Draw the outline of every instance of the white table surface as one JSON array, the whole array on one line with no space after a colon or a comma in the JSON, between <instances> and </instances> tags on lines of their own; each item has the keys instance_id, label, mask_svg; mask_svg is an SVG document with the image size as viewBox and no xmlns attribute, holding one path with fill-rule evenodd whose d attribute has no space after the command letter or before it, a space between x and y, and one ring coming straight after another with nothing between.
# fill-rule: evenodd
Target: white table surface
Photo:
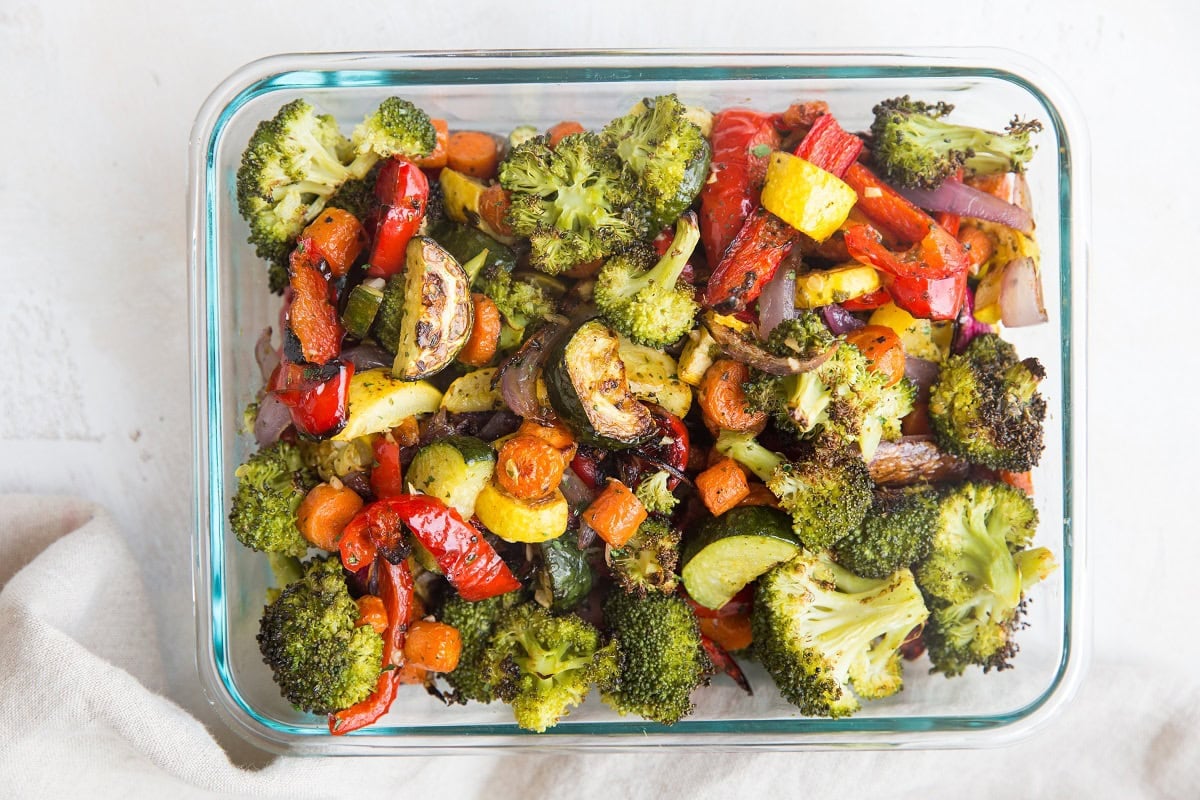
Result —
<instances>
[{"instance_id":1,"label":"white table surface","mask_svg":"<svg viewBox=\"0 0 1200 800\"><path fill-rule=\"evenodd\" d=\"M0 490L79 494L109 507L143 566L156 603L169 696L219 730L199 688L194 668L190 552L190 429L185 236L185 148L194 114L211 89L241 64L266 54L303 50L586 47L721 47L774 48L975 45L1015 47L1044 62L1070 86L1089 121L1093 159L1093 215L1090 354L1090 506L1096 660L1193 670L1200 648L1194 612L1200 529L1193 506L1200 472L1187 454L1194 445L1200 333L1189 317L1200 291L1200 224L1194 178L1200 14L1191 2L1052 2L875 4L865 2L722 4L618 2L579 5L476 3L439 4L294 2L272 5L214 0L201 4L0 0L0 354ZM221 737L244 763L260 760L226 732Z\"/></svg>"}]
</instances>

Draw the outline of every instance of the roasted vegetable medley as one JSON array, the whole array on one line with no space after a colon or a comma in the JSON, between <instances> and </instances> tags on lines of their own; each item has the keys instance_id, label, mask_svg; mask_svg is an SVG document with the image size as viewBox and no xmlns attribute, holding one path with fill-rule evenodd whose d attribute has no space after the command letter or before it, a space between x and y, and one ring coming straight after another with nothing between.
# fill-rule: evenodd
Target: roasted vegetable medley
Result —
<instances>
[{"instance_id":1,"label":"roasted vegetable medley","mask_svg":"<svg viewBox=\"0 0 1200 800\"><path fill-rule=\"evenodd\" d=\"M524 124L505 135L452 128L403 98L387 98L346 136L338 122L300 98L286 105L254 132L237 173L237 204L281 306L278 336L266 329L255 350L265 385L245 415L259 448L237 470L229 527L243 545L268 555L277 584L267 598L257 641L284 697L298 709L326 716L333 735L378 721L399 693L420 687L448 703L508 703L519 727L545 732L593 693L618 713L670 725L691 714L700 688L723 676L752 692L738 661L758 661L781 695L806 715L838 717L901 691L903 664L921 659L946 676L1011 667L1029 591L1055 570L1050 551L1032 546L1038 523L1031 476L1043 449L1045 368L1019 353L997 331L1046 321L1025 171L1040 126L1014 119L1004 134L951 122L952 106L900 97L880 102L869 130L853 134L818 100L770 111L735 108L713 112L665 94L591 130L568 120L543 131Z\"/></svg>"}]
</instances>

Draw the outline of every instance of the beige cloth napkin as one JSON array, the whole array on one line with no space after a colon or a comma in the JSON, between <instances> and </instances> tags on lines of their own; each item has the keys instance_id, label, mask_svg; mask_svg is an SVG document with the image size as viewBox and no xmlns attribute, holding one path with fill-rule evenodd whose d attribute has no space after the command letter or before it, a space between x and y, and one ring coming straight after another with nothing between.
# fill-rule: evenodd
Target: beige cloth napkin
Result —
<instances>
[{"instance_id":1,"label":"beige cloth napkin","mask_svg":"<svg viewBox=\"0 0 1200 800\"><path fill-rule=\"evenodd\" d=\"M783 754L680 754L647 747L642 754L393 758L277 758L256 772L234 766L208 730L195 718L153 689L161 684L160 647L191 646L191 622L184 620L165 646L156 630L139 567L103 509L73 498L0 496L0 798L261 796L293 799L313 797L514 798L573 797L761 798L765 797L910 798L1200 797L1200 677L1168 674L1137 665L1096 664L1075 702L1034 738L1009 748L982 751L806 752Z\"/></svg>"}]
</instances>

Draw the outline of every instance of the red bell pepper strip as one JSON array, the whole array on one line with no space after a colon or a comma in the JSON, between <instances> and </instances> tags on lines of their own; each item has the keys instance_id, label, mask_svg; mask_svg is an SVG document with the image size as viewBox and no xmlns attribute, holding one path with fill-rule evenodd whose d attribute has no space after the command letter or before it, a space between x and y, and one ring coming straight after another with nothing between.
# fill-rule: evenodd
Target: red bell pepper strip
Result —
<instances>
[{"instance_id":1,"label":"red bell pepper strip","mask_svg":"<svg viewBox=\"0 0 1200 800\"><path fill-rule=\"evenodd\" d=\"M841 178L849 167L855 163L863 147L863 141L856 136L845 131L831 114L824 114L815 121L809 131L794 151L795 155Z\"/></svg>"},{"instance_id":2,"label":"red bell pepper strip","mask_svg":"<svg viewBox=\"0 0 1200 800\"><path fill-rule=\"evenodd\" d=\"M321 262L314 249L302 240L290 256L289 275L292 294L287 313L287 324L300 342L304 361L315 364L325 364L339 356L344 331L337 313L335 298L329 281L320 266Z\"/></svg>"},{"instance_id":3,"label":"red bell pepper strip","mask_svg":"<svg viewBox=\"0 0 1200 800\"><path fill-rule=\"evenodd\" d=\"M773 124L771 115L744 109L729 109L717 113L714 117L710 140L712 148L712 177L700 193L701 206L700 223L701 235L709 266L718 264L745 220L758 204L760 191L770 153L779 147L779 134Z\"/></svg>"},{"instance_id":4,"label":"red bell pepper strip","mask_svg":"<svg viewBox=\"0 0 1200 800\"><path fill-rule=\"evenodd\" d=\"M935 214L935 222L953 237L957 238L960 227L961 219L958 215L947 212L939 212Z\"/></svg>"},{"instance_id":5,"label":"red bell pepper strip","mask_svg":"<svg viewBox=\"0 0 1200 800\"><path fill-rule=\"evenodd\" d=\"M425 213L429 194L428 180L420 168L406 159L395 157L386 161L380 170L375 188L376 195L384 207L376 230L367 273L369 277L389 277L401 270L404 264L407 245L419 228Z\"/></svg>"},{"instance_id":6,"label":"red bell pepper strip","mask_svg":"<svg viewBox=\"0 0 1200 800\"><path fill-rule=\"evenodd\" d=\"M747 219L710 276L703 300L705 305L723 314L731 314L742 310L759 295L795 242L797 233L793 228L760 206Z\"/></svg>"},{"instance_id":7,"label":"red bell pepper strip","mask_svg":"<svg viewBox=\"0 0 1200 800\"><path fill-rule=\"evenodd\" d=\"M956 319L964 301L967 285L967 271L965 270L945 278L933 279L918 277L884 275L883 279L890 295L895 303L915 317L933 320L951 320Z\"/></svg>"},{"instance_id":8,"label":"red bell pepper strip","mask_svg":"<svg viewBox=\"0 0 1200 800\"><path fill-rule=\"evenodd\" d=\"M501 558L478 530L464 521L456 510L447 506L437 498L424 495L403 495L383 501L396 510L412 534L433 556L439 567L464 600L473 601L482 600L518 589L521 585Z\"/></svg>"},{"instance_id":9,"label":"red bell pepper strip","mask_svg":"<svg viewBox=\"0 0 1200 800\"><path fill-rule=\"evenodd\" d=\"M751 612L753 604L753 589L752 585L747 585L736 594L724 605L717 609L711 609L701 605L685 594L684 598L691 607L697 617L710 618L718 618L743 615L747 615Z\"/></svg>"},{"instance_id":10,"label":"red bell pepper strip","mask_svg":"<svg viewBox=\"0 0 1200 800\"><path fill-rule=\"evenodd\" d=\"M846 300L841 303L842 307L848 311L854 312L872 310L878 308L891 302L891 296L886 288L881 288L867 294Z\"/></svg>"},{"instance_id":11,"label":"red bell pepper strip","mask_svg":"<svg viewBox=\"0 0 1200 800\"><path fill-rule=\"evenodd\" d=\"M390 440L386 435L375 440L373 447L373 452L376 463L370 474L370 480L371 490L377 498L385 498L398 496L404 493L400 460L400 445L394 439Z\"/></svg>"},{"instance_id":12,"label":"red bell pepper strip","mask_svg":"<svg viewBox=\"0 0 1200 800\"><path fill-rule=\"evenodd\" d=\"M847 169L842 178L858 195L858 208L882 231L898 241L910 244L919 241L925 237L934 221L931 217L902 196L860 163L856 162Z\"/></svg>"},{"instance_id":13,"label":"red bell pepper strip","mask_svg":"<svg viewBox=\"0 0 1200 800\"><path fill-rule=\"evenodd\" d=\"M746 676L732 656L721 646L707 636L701 635L701 643L717 671L727 674L746 694L753 695L753 690Z\"/></svg>"},{"instance_id":14,"label":"red bell pepper strip","mask_svg":"<svg viewBox=\"0 0 1200 800\"><path fill-rule=\"evenodd\" d=\"M854 225L845 231L844 240L848 251L855 260L891 275L912 278L939 279L946 278L968 270L969 260L960 243L942 227L932 223L924 237L905 252L893 253L884 246L879 232L869 225Z\"/></svg>"},{"instance_id":15,"label":"red bell pepper strip","mask_svg":"<svg viewBox=\"0 0 1200 800\"><path fill-rule=\"evenodd\" d=\"M354 363L337 361L318 368L303 366L284 361L277 367L268 384L268 389L276 394L290 410L292 420L298 432L312 438L324 438L336 434L346 423L348 412L348 387L354 372Z\"/></svg>"},{"instance_id":16,"label":"red bell pepper strip","mask_svg":"<svg viewBox=\"0 0 1200 800\"><path fill-rule=\"evenodd\" d=\"M411 574L405 561L395 565L380 557L377 564L380 595L387 613L387 627L384 632L383 671L372 694L353 706L329 715L328 722L330 734L341 735L374 723L386 714L396 695L399 682L398 669L405 664L403 648L413 604L413 584Z\"/></svg>"},{"instance_id":17,"label":"red bell pepper strip","mask_svg":"<svg viewBox=\"0 0 1200 800\"><path fill-rule=\"evenodd\" d=\"M373 555L372 545L385 554L396 553L403 526L433 555L439 567L464 600L474 601L485 599L520 588L520 584L507 566L478 530L462 520L457 512L432 496L407 494L375 501L362 509L344 529L339 545L343 565L353 570L362 566L367 555Z\"/></svg>"}]
</instances>

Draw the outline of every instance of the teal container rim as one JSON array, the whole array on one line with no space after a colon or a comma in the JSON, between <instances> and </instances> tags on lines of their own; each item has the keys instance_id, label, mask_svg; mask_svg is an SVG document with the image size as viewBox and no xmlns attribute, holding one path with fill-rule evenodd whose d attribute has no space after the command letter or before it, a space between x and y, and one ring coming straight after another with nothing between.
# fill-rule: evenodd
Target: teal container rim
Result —
<instances>
[{"instance_id":1,"label":"teal container rim","mask_svg":"<svg viewBox=\"0 0 1200 800\"><path fill-rule=\"evenodd\" d=\"M270 751L354 754L475 750L481 747L627 748L648 743L708 749L839 747L958 747L1002 744L1031 734L1073 695L1081 680L1090 647L1090 613L1085 575L1086 449L1086 295L1089 168L1085 127L1072 98L1044 66L1021 54L1002 49L942 48L898 52L867 50L855 52L516 51L285 54L251 62L222 83L202 106L192 131L189 150L189 259L193 410L193 597L196 609L198 669L210 700L234 730ZM288 724L263 715L244 698L232 676L228 659L224 575L224 455L219 434L222 429L220 327L219 274L214 196L218 183L215 155L225 126L245 103L272 92L322 88L551 82L714 81L916 78L989 78L1014 83L1041 103L1060 143L1058 161L1062 357L1063 551L1064 644L1055 677L1036 700L1007 714L685 721L669 727L645 722L565 722L541 735L530 734L511 723L435 726L380 725L332 738L321 719L309 725Z\"/></svg>"}]
</instances>

